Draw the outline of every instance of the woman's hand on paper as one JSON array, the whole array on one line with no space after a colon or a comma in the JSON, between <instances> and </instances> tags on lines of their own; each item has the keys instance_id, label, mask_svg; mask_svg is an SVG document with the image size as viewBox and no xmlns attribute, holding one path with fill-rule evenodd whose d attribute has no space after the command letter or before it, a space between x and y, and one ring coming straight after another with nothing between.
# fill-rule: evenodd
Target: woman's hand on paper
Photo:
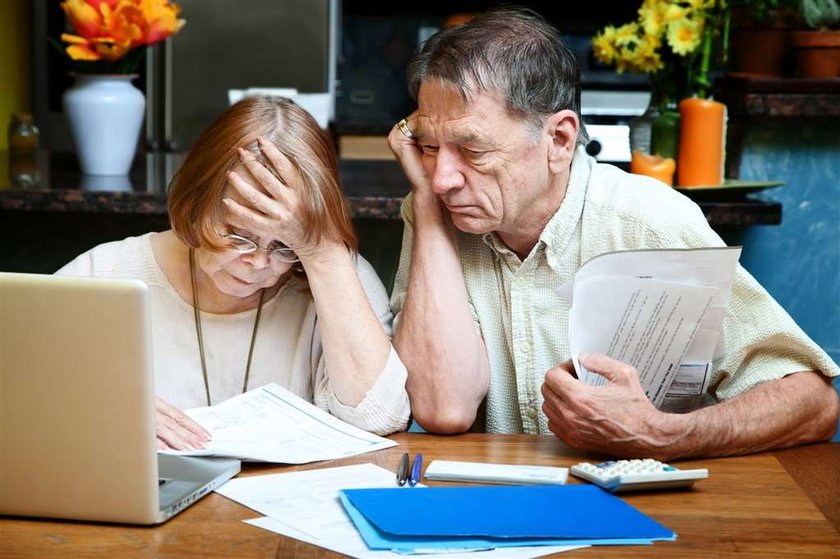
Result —
<instances>
[{"instance_id":1,"label":"woman's hand on paper","mask_svg":"<svg viewBox=\"0 0 840 559\"><path fill-rule=\"evenodd\" d=\"M157 446L159 450L192 450L204 448L205 444L211 439L210 434L202 427L179 409L161 399L156 397L156 422Z\"/></svg>"},{"instance_id":2,"label":"woman's hand on paper","mask_svg":"<svg viewBox=\"0 0 840 559\"><path fill-rule=\"evenodd\" d=\"M667 459L673 450L673 444L681 435L669 419L673 417L656 409L644 393L637 370L631 366L603 355L582 355L578 356L581 364L589 370L606 378L608 383L602 386L590 386L579 381L575 376L573 364L570 360L547 372L542 389L544 399L543 410L548 419L548 427L557 436L575 449L602 453L625 458L650 458Z\"/></svg>"}]
</instances>

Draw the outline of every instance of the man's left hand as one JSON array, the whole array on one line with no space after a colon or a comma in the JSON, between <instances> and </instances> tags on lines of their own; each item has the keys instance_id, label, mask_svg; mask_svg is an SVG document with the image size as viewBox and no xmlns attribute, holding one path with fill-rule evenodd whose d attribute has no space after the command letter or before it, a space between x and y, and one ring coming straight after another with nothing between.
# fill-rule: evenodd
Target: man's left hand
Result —
<instances>
[{"instance_id":1,"label":"man's left hand","mask_svg":"<svg viewBox=\"0 0 840 559\"><path fill-rule=\"evenodd\" d=\"M589 370L606 378L608 383L602 386L589 386L575 378L573 363L568 361L547 372L542 389L544 399L543 410L548 419L548 427L557 436L575 449L596 452L623 458L653 458L666 459L674 453L673 444L682 436L676 415L663 413L656 409L643 391L637 370L631 366L603 355L583 354L579 356L580 363Z\"/></svg>"}]
</instances>

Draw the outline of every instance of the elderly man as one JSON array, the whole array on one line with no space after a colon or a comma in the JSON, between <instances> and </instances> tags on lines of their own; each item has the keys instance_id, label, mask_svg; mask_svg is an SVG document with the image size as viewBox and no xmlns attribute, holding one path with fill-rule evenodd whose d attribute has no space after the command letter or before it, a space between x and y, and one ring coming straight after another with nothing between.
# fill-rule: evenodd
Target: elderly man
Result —
<instances>
[{"instance_id":1,"label":"elderly man","mask_svg":"<svg viewBox=\"0 0 840 559\"><path fill-rule=\"evenodd\" d=\"M724 324L725 355L711 363L712 379L704 401L685 413L671 413L655 408L642 389L636 369L602 355L579 355L581 364L609 380L604 386L588 386L576 379L568 345L568 305L554 293L587 259L610 250L724 246L693 202L659 182L595 162L582 148L586 138L579 117L580 83L576 60L555 29L531 10L492 10L467 24L440 32L423 45L410 63L407 83L419 108L393 128L388 141L413 187L402 208L406 232L392 302L398 320L394 344L409 370L408 388L415 420L430 432L457 433L476 427L495 432L553 433L575 448L624 457L674 458L739 454L827 439L833 435L840 410L839 398L827 379L840 373L832 361L745 270L739 267Z\"/></svg>"}]
</instances>

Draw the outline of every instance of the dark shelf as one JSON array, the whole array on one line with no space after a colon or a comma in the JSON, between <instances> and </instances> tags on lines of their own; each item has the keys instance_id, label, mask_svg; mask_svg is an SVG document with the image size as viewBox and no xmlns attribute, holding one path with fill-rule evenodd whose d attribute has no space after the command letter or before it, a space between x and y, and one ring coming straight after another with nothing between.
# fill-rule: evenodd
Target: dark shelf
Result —
<instances>
[{"instance_id":1,"label":"dark shelf","mask_svg":"<svg viewBox=\"0 0 840 559\"><path fill-rule=\"evenodd\" d=\"M760 117L840 117L840 78L774 78L763 76L753 76L745 74L729 73L716 82L715 98L727 105L731 116Z\"/></svg>"}]
</instances>

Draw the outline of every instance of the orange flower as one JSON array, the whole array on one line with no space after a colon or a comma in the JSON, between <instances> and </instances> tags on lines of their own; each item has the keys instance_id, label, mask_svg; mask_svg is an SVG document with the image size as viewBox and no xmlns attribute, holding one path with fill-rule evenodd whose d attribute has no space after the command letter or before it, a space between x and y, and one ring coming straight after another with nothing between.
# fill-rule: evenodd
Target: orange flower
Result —
<instances>
[{"instance_id":1,"label":"orange flower","mask_svg":"<svg viewBox=\"0 0 840 559\"><path fill-rule=\"evenodd\" d=\"M186 20L177 18L180 13L180 7L167 1L155 0L141 0L141 6L146 26L144 40L144 44L149 45L159 42L178 32L186 22Z\"/></svg>"},{"instance_id":2,"label":"orange flower","mask_svg":"<svg viewBox=\"0 0 840 559\"><path fill-rule=\"evenodd\" d=\"M76 32L85 38L92 38L98 36L100 28L102 24L102 17L98 6L95 7L85 0L66 0L61 6L70 24Z\"/></svg>"},{"instance_id":3,"label":"orange flower","mask_svg":"<svg viewBox=\"0 0 840 559\"><path fill-rule=\"evenodd\" d=\"M186 22L182 19L177 19L181 7L166 0L65 0L61 5L71 26L79 34L62 34L61 40L69 44L65 51L74 60L96 61L103 60L113 62L119 60L129 51L137 47L157 43L178 32Z\"/></svg>"}]
</instances>

